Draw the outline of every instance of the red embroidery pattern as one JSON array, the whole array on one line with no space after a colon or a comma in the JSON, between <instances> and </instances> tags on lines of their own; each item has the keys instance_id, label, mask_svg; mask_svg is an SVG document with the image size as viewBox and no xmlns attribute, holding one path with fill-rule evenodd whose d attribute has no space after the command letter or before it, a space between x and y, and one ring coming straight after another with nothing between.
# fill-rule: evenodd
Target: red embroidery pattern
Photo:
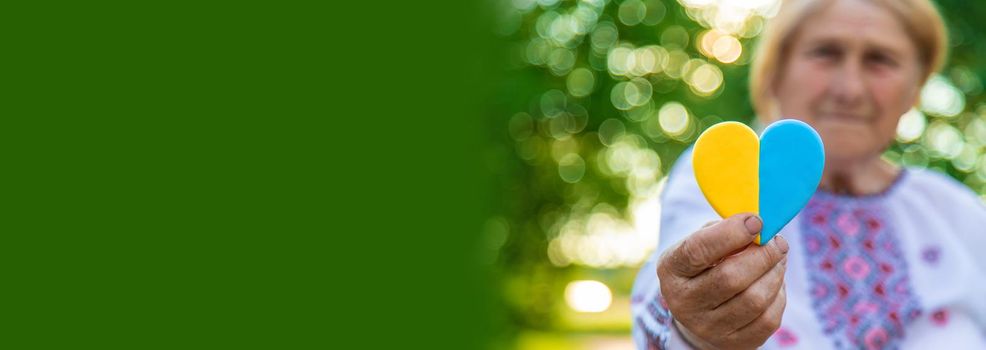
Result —
<instances>
[{"instance_id":1,"label":"red embroidery pattern","mask_svg":"<svg viewBox=\"0 0 986 350\"><path fill-rule=\"evenodd\" d=\"M796 345L798 341L798 339L795 333L786 328L782 327L775 332L773 336L776 340L779 346L784 347L788 347Z\"/></svg>"},{"instance_id":2,"label":"red embroidery pattern","mask_svg":"<svg viewBox=\"0 0 986 350\"><path fill-rule=\"evenodd\" d=\"M898 243L879 203L871 200L836 196L820 192L811 200L802 213L802 231L814 310L825 333L833 339L836 349L874 349L897 348L897 344L904 336L905 326L921 314L920 306L911 288L906 261L899 250Z\"/></svg>"},{"instance_id":3,"label":"red embroidery pattern","mask_svg":"<svg viewBox=\"0 0 986 350\"><path fill-rule=\"evenodd\" d=\"M937 326L942 327L948 324L949 320L949 313L947 309L940 309L932 313L931 319L933 323Z\"/></svg>"}]
</instances>

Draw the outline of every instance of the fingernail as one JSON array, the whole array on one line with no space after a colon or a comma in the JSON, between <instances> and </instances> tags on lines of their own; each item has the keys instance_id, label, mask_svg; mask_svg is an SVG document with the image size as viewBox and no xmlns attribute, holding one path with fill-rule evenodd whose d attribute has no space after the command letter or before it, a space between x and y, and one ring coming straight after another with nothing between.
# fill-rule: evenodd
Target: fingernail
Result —
<instances>
[{"instance_id":1,"label":"fingernail","mask_svg":"<svg viewBox=\"0 0 986 350\"><path fill-rule=\"evenodd\" d=\"M783 236L778 235L774 237L774 241L776 241L777 246L781 253L785 254L788 252L789 248L788 242L783 237Z\"/></svg>"},{"instance_id":2,"label":"fingernail","mask_svg":"<svg viewBox=\"0 0 986 350\"><path fill-rule=\"evenodd\" d=\"M745 220L744 224L750 234L754 235L760 233L762 226L762 221L756 216L750 216Z\"/></svg>"}]
</instances>

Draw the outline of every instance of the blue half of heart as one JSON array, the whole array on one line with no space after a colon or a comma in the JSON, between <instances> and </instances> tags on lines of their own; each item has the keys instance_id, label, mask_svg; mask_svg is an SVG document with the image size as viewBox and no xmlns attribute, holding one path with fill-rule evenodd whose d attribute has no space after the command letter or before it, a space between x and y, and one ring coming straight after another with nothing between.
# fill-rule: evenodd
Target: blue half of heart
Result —
<instances>
[{"instance_id":1,"label":"blue half of heart","mask_svg":"<svg viewBox=\"0 0 986 350\"><path fill-rule=\"evenodd\" d=\"M760 139L759 194L760 215L763 220L763 227L758 244L765 245L790 221L800 212L814 194L821 179L825 158L822 140L815 130L803 122L791 119L785 119L772 124L765 129Z\"/></svg>"}]
</instances>

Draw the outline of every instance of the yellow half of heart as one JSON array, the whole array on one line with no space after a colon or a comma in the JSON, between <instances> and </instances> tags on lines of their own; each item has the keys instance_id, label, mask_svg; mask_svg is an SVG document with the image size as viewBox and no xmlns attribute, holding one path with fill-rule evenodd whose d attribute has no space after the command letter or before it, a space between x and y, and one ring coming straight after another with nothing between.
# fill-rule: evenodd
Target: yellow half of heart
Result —
<instances>
[{"instance_id":1,"label":"yellow half of heart","mask_svg":"<svg viewBox=\"0 0 986 350\"><path fill-rule=\"evenodd\" d=\"M755 132L744 124L736 122L724 122L712 126L701 135L696 142L693 153L693 165L696 178L705 197L718 214L724 218L744 212L759 214L759 139Z\"/></svg>"}]
</instances>

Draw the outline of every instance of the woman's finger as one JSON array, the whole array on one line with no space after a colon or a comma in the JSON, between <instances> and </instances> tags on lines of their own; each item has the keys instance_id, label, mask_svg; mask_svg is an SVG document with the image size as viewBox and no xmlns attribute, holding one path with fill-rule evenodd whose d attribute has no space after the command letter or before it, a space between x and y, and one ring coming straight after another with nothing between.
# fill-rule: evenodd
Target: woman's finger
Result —
<instances>
[{"instance_id":1,"label":"woman's finger","mask_svg":"<svg viewBox=\"0 0 986 350\"><path fill-rule=\"evenodd\" d=\"M667 266L671 273L682 277L691 278L705 271L733 252L750 244L753 238L762 229L762 221L753 214L737 214L711 226L702 229L690 235L671 250L666 260Z\"/></svg>"},{"instance_id":2,"label":"woman's finger","mask_svg":"<svg viewBox=\"0 0 986 350\"><path fill-rule=\"evenodd\" d=\"M716 266L701 275L694 278L694 280L708 287L707 300L716 306L720 305L748 288L777 266L780 261L785 258L789 247L785 239L779 235L765 246L750 245L745 249L738 253L725 259Z\"/></svg>"},{"instance_id":3,"label":"woman's finger","mask_svg":"<svg viewBox=\"0 0 986 350\"><path fill-rule=\"evenodd\" d=\"M760 345L768 339L781 325L784 311L786 306L786 288L782 285L773 301L765 312L748 324L736 330L731 336L737 339L746 340L743 342L756 342Z\"/></svg>"},{"instance_id":4,"label":"woman's finger","mask_svg":"<svg viewBox=\"0 0 986 350\"><path fill-rule=\"evenodd\" d=\"M784 274L786 270L785 263L777 263L774 267L741 292L714 309L712 313L722 324L723 328L729 331L738 329L752 322L765 313L774 302L776 297L784 282Z\"/></svg>"}]
</instances>

